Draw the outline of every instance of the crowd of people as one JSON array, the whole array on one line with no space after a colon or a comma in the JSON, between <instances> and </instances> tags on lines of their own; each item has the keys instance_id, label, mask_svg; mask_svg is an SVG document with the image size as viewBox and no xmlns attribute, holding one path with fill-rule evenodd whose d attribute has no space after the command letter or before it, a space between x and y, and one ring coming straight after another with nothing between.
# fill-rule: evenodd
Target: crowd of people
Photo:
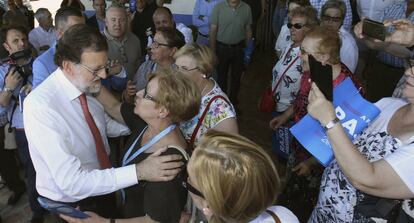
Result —
<instances>
[{"instance_id":1,"label":"crowd of people","mask_svg":"<svg viewBox=\"0 0 414 223\"><path fill-rule=\"evenodd\" d=\"M414 0L371 1L367 0L278 0L274 10L275 56L271 87L275 104L269 126L272 131L272 151L276 151L279 165L285 165L286 172L281 176L269 154L257 144L240 135L237 119L240 115L239 90L248 47L255 44L257 27L268 12L267 1L223 0L196 0L191 26L176 22L170 9L165 7L162 0L138 0L126 7L127 0L114 0L108 5L106 0L92 0L94 13L88 17L81 0L63 0L53 19L52 14L46 7L33 12L19 0L8 0L2 16L0 84L0 175L11 192L7 205L15 205L27 190L33 223L44 222L46 215L53 222L85 223L114 222L255 222L295 223L300 222L414 222L414 147L414 120L411 116L414 110ZM340 122L332 103L313 81L314 75L310 66L315 63L328 68L332 77L332 91L349 77L364 98L380 109L380 115L351 142ZM281 131L299 122L306 115L313 117L325 130L334 153L334 160L324 167L292 135L286 152L281 150ZM90 217L82 219L47 210L37 200L43 197L79 209ZM367 18L383 24L385 36L382 40L367 36L363 24ZM19 175L20 163L24 168L24 179ZM13 148L17 148L18 160L14 155ZM34 28L34 19L39 22Z\"/></svg>"}]
</instances>

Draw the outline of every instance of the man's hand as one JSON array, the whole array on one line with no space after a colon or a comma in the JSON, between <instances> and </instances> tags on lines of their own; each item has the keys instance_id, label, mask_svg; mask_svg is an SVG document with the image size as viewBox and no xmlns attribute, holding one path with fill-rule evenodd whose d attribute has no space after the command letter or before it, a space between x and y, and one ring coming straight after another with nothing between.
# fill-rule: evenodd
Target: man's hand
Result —
<instances>
[{"instance_id":1,"label":"man's hand","mask_svg":"<svg viewBox=\"0 0 414 223\"><path fill-rule=\"evenodd\" d=\"M184 163L179 160L184 159L179 155L165 155L161 156L161 153L166 151L168 147L160 149L141 162L136 165L136 168L138 180L144 180L153 182L162 181L169 181L175 178L175 177L182 169Z\"/></svg>"},{"instance_id":2,"label":"man's hand","mask_svg":"<svg viewBox=\"0 0 414 223\"><path fill-rule=\"evenodd\" d=\"M5 82L5 87L12 89L15 89L22 80L22 78L16 69L16 67L12 67L6 77Z\"/></svg>"},{"instance_id":3,"label":"man's hand","mask_svg":"<svg viewBox=\"0 0 414 223\"><path fill-rule=\"evenodd\" d=\"M131 99L136 95L137 91L135 84L135 82L131 80L128 80L126 88L123 93L124 100L129 103L131 103Z\"/></svg>"},{"instance_id":4,"label":"man's hand","mask_svg":"<svg viewBox=\"0 0 414 223\"><path fill-rule=\"evenodd\" d=\"M109 77L115 75L119 74L122 70L122 64L117 60L110 60L108 66L109 66L108 75Z\"/></svg>"}]
</instances>

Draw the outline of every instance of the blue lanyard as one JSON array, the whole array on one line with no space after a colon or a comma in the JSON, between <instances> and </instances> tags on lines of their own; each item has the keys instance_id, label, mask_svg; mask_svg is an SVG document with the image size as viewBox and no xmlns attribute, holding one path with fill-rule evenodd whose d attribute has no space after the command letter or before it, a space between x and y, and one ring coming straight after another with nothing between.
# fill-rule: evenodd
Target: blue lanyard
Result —
<instances>
[{"instance_id":1,"label":"blue lanyard","mask_svg":"<svg viewBox=\"0 0 414 223\"><path fill-rule=\"evenodd\" d=\"M130 156L131 153L139 139L140 139L147 128L148 126L145 127L140 134L129 148L123 158L122 165L123 166L125 166L133 160L139 155L148 149L152 146L162 138L168 134L177 127L174 123L155 136L147 143Z\"/></svg>"}]
</instances>

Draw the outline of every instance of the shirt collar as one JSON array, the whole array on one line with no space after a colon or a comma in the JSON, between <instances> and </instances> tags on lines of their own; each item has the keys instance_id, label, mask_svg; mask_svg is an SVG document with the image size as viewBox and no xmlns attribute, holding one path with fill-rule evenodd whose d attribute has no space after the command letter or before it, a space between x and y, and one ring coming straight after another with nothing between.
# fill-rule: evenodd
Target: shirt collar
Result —
<instances>
[{"instance_id":1,"label":"shirt collar","mask_svg":"<svg viewBox=\"0 0 414 223\"><path fill-rule=\"evenodd\" d=\"M65 75L61 69L62 68L58 68L55 72L57 73L56 76L57 79L60 86L61 92L67 96L71 101L78 98L83 92L80 91Z\"/></svg>"}]
</instances>

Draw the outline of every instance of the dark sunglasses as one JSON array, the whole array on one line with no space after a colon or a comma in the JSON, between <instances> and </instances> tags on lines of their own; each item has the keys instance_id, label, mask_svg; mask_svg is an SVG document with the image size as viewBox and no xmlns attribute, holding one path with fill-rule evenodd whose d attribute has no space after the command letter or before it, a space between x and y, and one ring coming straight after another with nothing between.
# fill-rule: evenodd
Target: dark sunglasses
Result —
<instances>
[{"instance_id":1,"label":"dark sunglasses","mask_svg":"<svg viewBox=\"0 0 414 223\"><path fill-rule=\"evenodd\" d=\"M299 30L300 29L306 26L306 24L297 23L293 24L291 23L287 23L287 26L290 30L292 27Z\"/></svg>"},{"instance_id":2,"label":"dark sunglasses","mask_svg":"<svg viewBox=\"0 0 414 223\"><path fill-rule=\"evenodd\" d=\"M340 22L342 21L342 17L332 17L327 15L323 15L321 18L322 20L330 22Z\"/></svg>"},{"instance_id":3,"label":"dark sunglasses","mask_svg":"<svg viewBox=\"0 0 414 223\"><path fill-rule=\"evenodd\" d=\"M205 199L204 195L198 190L194 187L188 182L188 179L182 182L183 187L187 189L187 190L193 194L194 194L204 199Z\"/></svg>"}]
</instances>

